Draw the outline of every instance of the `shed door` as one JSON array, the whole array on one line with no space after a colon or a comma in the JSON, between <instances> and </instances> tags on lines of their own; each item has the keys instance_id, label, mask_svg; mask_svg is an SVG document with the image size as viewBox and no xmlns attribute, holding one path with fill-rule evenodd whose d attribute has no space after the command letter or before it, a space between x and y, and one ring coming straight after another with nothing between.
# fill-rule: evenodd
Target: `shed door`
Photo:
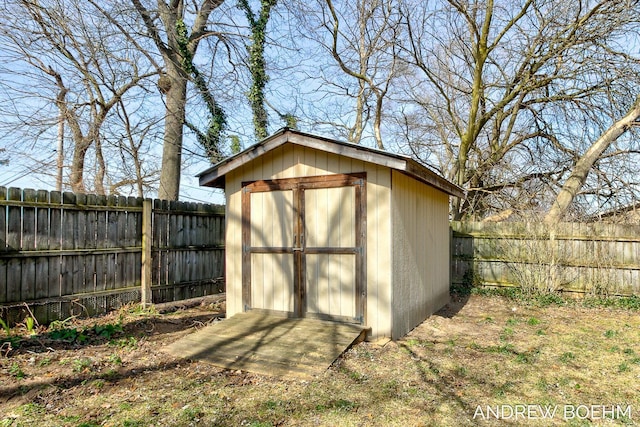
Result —
<instances>
[{"instance_id":1,"label":"shed door","mask_svg":"<svg viewBox=\"0 0 640 427\"><path fill-rule=\"evenodd\" d=\"M366 221L365 174L340 174L325 176L248 182L243 184L243 304L246 309L259 309L286 313L298 317L312 317L364 323L365 291L365 240Z\"/></svg>"}]
</instances>

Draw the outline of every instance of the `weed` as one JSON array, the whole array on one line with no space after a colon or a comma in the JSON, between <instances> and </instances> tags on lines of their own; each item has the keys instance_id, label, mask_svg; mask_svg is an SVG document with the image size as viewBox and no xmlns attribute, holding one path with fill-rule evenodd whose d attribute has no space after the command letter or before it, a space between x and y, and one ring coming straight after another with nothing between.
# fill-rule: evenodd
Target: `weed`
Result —
<instances>
[{"instance_id":1,"label":"weed","mask_svg":"<svg viewBox=\"0 0 640 427\"><path fill-rule=\"evenodd\" d=\"M26 375L24 372L17 363L14 362L10 367L9 370L10 375L18 379L22 379L26 377Z\"/></svg>"},{"instance_id":2,"label":"weed","mask_svg":"<svg viewBox=\"0 0 640 427\"><path fill-rule=\"evenodd\" d=\"M115 353L111 355L110 355L108 359L108 363L116 365L121 366L123 362L122 361L121 357L117 354Z\"/></svg>"},{"instance_id":3,"label":"weed","mask_svg":"<svg viewBox=\"0 0 640 427\"><path fill-rule=\"evenodd\" d=\"M559 306L566 305L566 300L562 296L557 293L549 293L551 294L535 295L535 302L541 307L555 306Z\"/></svg>"},{"instance_id":4,"label":"weed","mask_svg":"<svg viewBox=\"0 0 640 427\"><path fill-rule=\"evenodd\" d=\"M8 352L12 349L17 347L20 341L20 337L16 337L11 334L11 330L7 324L0 318L0 325L5 332L8 337L0 339L0 350Z\"/></svg>"},{"instance_id":5,"label":"weed","mask_svg":"<svg viewBox=\"0 0 640 427\"><path fill-rule=\"evenodd\" d=\"M406 345L410 347L419 346L421 345L421 341L417 339L413 338L410 338L406 340Z\"/></svg>"},{"instance_id":6,"label":"weed","mask_svg":"<svg viewBox=\"0 0 640 427\"><path fill-rule=\"evenodd\" d=\"M187 407L184 407L182 412L181 417L182 418L188 421L199 421L199 420L204 414L204 413L200 408L196 407L191 408L193 407L185 406Z\"/></svg>"},{"instance_id":7,"label":"weed","mask_svg":"<svg viewBox=\"0 0 640 427\"><path fill-rule=\"evenodd\" d=\"M537 350L533 350L526 352L519 353L516 358L516 361L520 363L525 364L533 363L537 357L539 355L540 351L536 349Z\"/></svg>"},{"instance_id":8,"label":"weed","mask_svg":"<svg viewBox=\"0 0 640 427\"><path fill-rule=\"evenodd\" d=\"M157 310L154 305L149 305L151 306L146 307L140 304L133 303L123 307L120 311L120 317L123 318L126 314L142 316L157 315L159 314Z\"/></svg>"},{"instance_id":9,"label":"weed","mask_svg":"<svg viewBox=\"0 0 640 427\"><path fill-rule=\"evenodd\" d=\"M93 330L97 336L102 337L107 339L111 339L113 335L114 335L123 331L123 329L120 323L116 324L94 325Z\"/></svg>"},{"instance_id":10,"label":"weed","mask_svg":"<svg viewBox=\"0 0 640 427\"><path fill-rule=\"evenodd\" d=\"M514 353L514 346L510 343L498 346L490 346L486 348L486 351L490 353L506 354L510 354Z\"/></svg>"},{"instance_id":11,"label":"weed","mask_svg":"<svg viewBox=\"0 0 640 427\"><path fill-rule=\"evenodd\" d=\"M624 362L618 366L618 371L622 373L622 372L626 372L630 370L628 363Z\"/></svg>"},{"instance_id":12,"label":"weed","mask_svg":"<svg viewBox=\"0 0 640 427\"><path fill-rule=\"evenodd\" d=\"M494 391L495 396L498 397L503 397L509 390L513 388L514 384L508 381L503 384L497 387Z\"/></svg>"},{"instance_id":13,"label":"weed","mask_svg":"<svg viewBox=\"0 0 640 427\"><path fill-rule=\"evenodd\" d=\"M109 341L109 345L118 347L119 348L133 348L137 347L138 343L138 341L135 337L131 336L127 337L125 337Z\"/></svg>"},{"instance_id":14,"label":"weed","mask_svg":"<svg viewBox=\"0 0 640 427\"><path fill-rule=\"evenodd\" d=\"M348 412L355 410L357 408L357 404L351 401L344 399L339 399L330 403L330 407L331 407L339 411L343 411Z\"/></svg>"},{"instance_id":15,"label":"weed","mask_svg":"<svg viewBox=\"0 0 640 427\"><path fill-rule=\"evenodd\" d=\"M608 330L604 332L604 336L607 338L611 338L615 337L616 333L616 332L612 330Z\"/></svg>"},{"instance_id":16,"label":"weed","mask_svg":"<svg viewBox=\"0 0 640 427\"><path fill-rule=\"evenodd\" d=\"M630 362L636 364L640 364L640 357L636 357L632 358Z\"/></svg>"},{"instance_id":17,"label":"weed","mask_svg":"<svg viewBox=\"0 0 640 427\"><path fill-rule=\"evenodd\" d=\"M36 323L35 318L30 316L29 316L25 318L25 324L27 331L29 335L36 335L37 333L35 329Z\"/></svg>"},{"instance_id":18,"label":"weed","mask_svg":"<svg viewBox=\"0 0 640 427\"><path fill-rule=\"evenodd\" d=\"M564 352L560 357L560 361L565 364L570 362L571 361L575 360L575 355L571 352Z\"/></svg>"},{"instance_id":19,"label":"weed","mask_svg":"<svg viewBox=\"0 0 640 427\"><path fill-rule=\"evenodd\" d=\"M527 322L528 325L533 326L540 324L540 320L534 317L532 317L528 319Z\"/></svg>"},{"instance_id":20,"label":"weed","mask_svg":"<svg viewBox=\"0 0 640 427\"><path fill-rule=\"evenodd\" d=\"M476 289L480 286L482 286L482 279L480 275L473 269L467 269L464 274L461 283L453 283L451 286L451 292L460 296L467 296L471 294Z\"/></svg>"},{"instance_id":21,"label":"weed","mask_svg":"<svg viewBox=\"0 0 640 427\"><path fill-rule=\"evenodd\" d=\"M506 321L506 325L510 326L514 326L518 324L519 322L519 320L515 318L510 318Z\"/></svg>"},{"instance_id":22,"label":"weed","mask_svg":"<svg viewBox=\"0 0 640 427\"><path fill-rule=\"evenodd\" d=\"M57 320L53 321L49 324L49 328L50 330L54 330L65 329L65 325L69 322L69 323L77 317L78 316L72 316L62 320Z\"/></svg>"},{"instance_id":23,"label":"weed","mask_svg":"<svg viewBox=\"0 0 640 427\"><path fill-rule=\"evenodd\" d=\"M240 424L243 426L252 427L273 427L273 424L268 422L254 421L244 421Z\"/></svg>"},{"instance_id":24,"label":"weed","mask_svg":"<svg viewBox=\"0 0 640 427\"><path fill-rule=\"evenodd\" d=\"M92 382L93 387L98 388L96 389L101 389L104 387L105 383L106 382L102 379L97 379Z\"/></svg>"},{"instance_id":25,"label":"weed","mask_svg":"<svg viewBox=\"0 0 640 427\"><path fill-rule=\"evenodd\" d=\"M537 381L536 386L540 391L544 392L548 391L549 385L549 384L546 379L542 378Z\"/></svg>"},{"instance_id":26,"label":"weed","mask_svg":"<svg viewBox=\"0 0 640 427\"><path fill-rule=\"evenodd\" d=\"M93 363L91 359L86 357L82 358L73 360L73 372L82 372L86 370L90 370L91 367Z\"/></svg>"},{"instance_id":27,"label":"weed","mask_svg":"<svg viewBox=\"0 0 640 427\"><path fill-rule=\"evenodd\" d=\"M500 336L500 340L505 341L506 341L514 335L514 330L511 328L507 328L504 328Z\"/></svg>"},{"instance_id":28,"label":"weed","mask_svg":"<svg viewBox=\"0 0 640 427\"><path fill-rule=\"evenodd\" d=\"M71 343L76 342L81 344L84 343L88 340L88 336L82 331L78 331L76 328L64 328L62 329L54 329L48 333L48 337L53 340L57 340Z\"/></svg>"},{"instance_id":29,"label":"weed","mask_svg":"<svg viewBox=\"0 0 640 427\"><path fill-rule=\"evenodd\" d=\"M459 376L462 377L466 377L468 374L468 369L464 366L459 366L454 369L454 373Z\"/></svg>"},{"instance_id":30,"label":"weed","mask_svg":"<svg viewBox=\"0 0 640 427\"><path fill-rule=\"evenodd\" d=\"M359 383L363 383L367 379L366 375L363 374L359 372L354 371L350 371L348 375L354 381Z\"/></svg>"},{"instance_id":31,"label":"weed","mask_svg":"<svg viewBox=\"0 0 640 427\"><path fill-rule=\"evenodd\" d=\"M279 402L273 401L274 400L269 400L267 401L262 403L263 408L267 410L275 410L279 406Z\"/></svg>"},{"instance_id":32,"label":"weed","mask_svg":"<svg viewBox=\"0 0 640 427\"><path fill-rule=\"evenodd\" d=\"M623 353L627 355L635 355L635 351L634 350L630 348L626 348L624 351L623 349Z\"/></svg>"},{"instance_id":33,"label":"weed","mask_svg":"<svg viewBox=\"0 0 640 427\"><path fill-rule=\"evenodd\" d=\"M117 370L113 369L109 369L104 373L104 377L107 379L113 379L117 378L119 374Z\"/></svg>"},{"instance_id":34,"label":"weed","mask_svg":"<svg viewBox=\"0 0 640 427\"><path fill-rule=\"evenodd\" d=\"M0 319L0 325L4 330L7 335L7 336L11 336L11 331L8 325L4 320Z\"/></svg>"},{"instance_id":35,"label":"weed","mask_svg":"<svg viewBox=\"0 0 640 427\"><path fill-rule=\"evenodd\" d=\"M540 329L536 331L536 335L541 336L547 335L546 334L545 330L541 329Z\"/></svg>"},{"instance_id":36,"label":"weed","mask_svg":"<svg viewBox=\"0 0 640 427\"><path fill-rule=\"evenodd\" d=\"M391 397L395 397L398 393L400 386L397 380L390 380L383 383L382 386L383 395Z\"/></svg>"},{"instance_id":37,"label":"weed","mask_svg":"<svg viewBox=\"0 0 640 427\"><path fill-rule=\"evenodd\" d=\"M51 363L51 359L50 357L46 357L44 358L38 362L38 366L40 367L44 367L50 365Z\"/></svg>"},{"instance_id":38,"label":"weed","mask_svg":"<svg viewBox=\"0 0 640 427\"><path fill-rule=\"evenodd\" d=\"M22 405L19 409L19 411L25 416L31 416L45 413L45 408L42 406L36 403L28 403L24 405Z\"/></svg>"}]
</instances>

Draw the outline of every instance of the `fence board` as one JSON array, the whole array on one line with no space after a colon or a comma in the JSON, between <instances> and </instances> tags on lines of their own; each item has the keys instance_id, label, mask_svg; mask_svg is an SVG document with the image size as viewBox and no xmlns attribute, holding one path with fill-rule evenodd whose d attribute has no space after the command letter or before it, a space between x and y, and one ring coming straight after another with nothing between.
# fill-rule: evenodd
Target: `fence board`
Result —
<instances>
[{"instance_id":1,"label":"fence board","mask_svg":"<svg viewBox=\"0 0 640 427\"><path fill-rule=\"evenodd\" d=\"M7 208L4 204L0 204L0 255L8 250L6 240L6 216ZM0 187L0 202L3 202L7 200L7 189L4 187ZM6 279L6 277L0 274L0 280ZM0 289L0 293L4 292L1 290ZM6 293L6 286L4 291ZM1 288L4 285L0 285Z\"/></svg>"},{"instance_id":2,"label":"fence board","mask_svg":"<svg viewBox=\"0 0 640 427\"><path fill-rule=\"evenodd\" d=\"M8 285L7 268L7 261L4 259L0 259L0 304L4 303L8 301L7 290Z\"/></svg>"},{"instance_id":3,"label":"fence board","mask_svg":"<svg viewBox=\"0 0 640 427\"><path fill-rule=\"evenodd\" d=\"M21 251L21 220L22 208L18 205L9 205L7 209L7 229L6 240L9 252ZM21 193L20 189L14 188L8 188L7 200L21 202Z\"/></svg>"},{"instance_id":4,"label":"fence board","mask_svg":"<svg viewBox=\"0 0 640 427\"><path fill-rule=\"evenodd\" d=\"M55 191L49 193L49 201L51 205L49 212L50 225L49 234L49 241L48 245L50 250L57 250L61 249L62 245L61 241L62 237L62 210L58 208L62 202L62 193ZM62 296L61 279L61 256L52 256L48 258L48 298L56 298ZM59 310L59 306L55 309L49 311L51 317L55 317L55 315Z\"/></svg>"}]
</instances>

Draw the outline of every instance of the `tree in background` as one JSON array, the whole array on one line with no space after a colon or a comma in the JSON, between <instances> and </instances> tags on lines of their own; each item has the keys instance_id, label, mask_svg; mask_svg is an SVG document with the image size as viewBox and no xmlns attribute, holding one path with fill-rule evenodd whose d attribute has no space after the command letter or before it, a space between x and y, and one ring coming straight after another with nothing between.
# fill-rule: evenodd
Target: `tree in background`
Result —
<instances>
[{"instance_id":1,"label":"tree in background","mask_svg":"<svg viewBox=\"0 0 640 427\"><path fill-rule=\"evenodd\" d=\"M250 38L250 42L246 47L248 54L248 69L252 79L251 85L247 96L251 107L253 118L255 137L258 141L268 137L268 117L266 109L265 88L268 81L268 75L266 70L265 49L267 26L272 8L276 6L278 0L260 0L260 9L257 13L253 11L247 0L238 0L238 6L244 13L248 22L251 33Z\"/></svg>"},{"instance_id":2,"label":"tree in background","mask_svg":"<svg viewBox=\"0 0 640 427\"><path fill-rule=\"evenodd\" d=\"M398 126L409 139L413 152L424 160L437 159L440 168L452 181L468 190L468 198L454 204L454 217L481 217L510 208L531 211L545 209L556 185L573 166L573 162L592 129L607 123L608 117L615 116L637 80L638 68L629 66L629 60L620 41L629 30L637 30L638 3L617 1L577 2L527 0L516 2L461 0L448 0L419 5L407 5L404 10L407 35L403 58L413 72L404 85L405 99L413 105L398 118Z\"/></svg>"},{"instance_id":3,"label":"tree in background","mask_svg":"<svg viewBox=\"0 0 640 427\"><path fill-rule=\"evenodd\" d=\"M158 86L165 97L165 114L163 152L158 197L167 200L177 200L179 195L183 139L183 127L186 120L187 84L193 71L189 67L201 41L206 38L217 34L207 28L209 18L212 12L222 4L224 0L203 0L192 9L187 8L182 0L173 0L169 2L158 0L155 8L148 7L140 0L130 0L143 21L148 35L153 41L163 60L162 75L158 82ZM190 20L193 20L188 35L183 26L187 19L186 12L191 12Z\"/></svg>"},{"instance_id":4,"label":"tree in background","mask_svg":"<svg viewBox=\"0 0 640 427\"><path fill-rule=\"evenodd\" d=\"M171 199L178 197L181 173L192 162L201 162L203 168L249 143L263 138L278 119L291 127L328 134L348 141L404 152L433 167L468 191L468 198L454 203L454 218L541 214L556 205L566 218L638 201L637 163L640 150L633 120L625 121L636 100L640 66L637 55L640 8L638 1L484 0L376 0L348 2L333 0L295 1L249 0L239 2L122 0L112 2L65 0L12 0L2 5L5 16L25 16L2 27L0 74L0 138L29 142L30 146L11 145L12 166L14 150L48 153L58 140L67 147L82 147L73 136L91 137L83 168L85 188L114 193L128 188L148 192L160 174L159 196ZM47 23L48 36L23 4L40 5L40 16L66 16L56 24ZM51 36L59 37L81 66L74 65L62 51L44 43ZM30 167L33 172L53 170L51 155ZM118 92L136 77L141 78L119 96ZM155 147L162 147L162 163L154 157Z\"/></svg>"},{"instance_id":5,"label":"tree in background","mask_svg":"<svg viewBox=\"0 0 640 427\"><path fill-rule=\"evenodd\" d=\"M122 131L114 112L117 106L123 105L123 99L140 90L145 80L155 74L155 69L145 69L138 66L137 53L124 46L110 45L114 28L106 22L96 10L90 10L86 2L68 1L63 3L35 0L16 0L2 6L17 19L2 29L3 59L7 66L2 72L13 77L4 82L6 90L14 95L14 102L21 99L27 101L21 106L15 105L14 118L26 114L30 107L38 112L23 121L8 119L6 129L14 132L22 128L39 135L45 135L48 128L57 126L57 150L58 188L62 187L63 134L65 125L70 130L72 154L69 169L69 184L72 191L82 193L90 191L106 195L105 181L111 178L105 158L105 128L108 124L113 130ZM93 163L92 183L87 183L86 166L88 159ZM90 151L94 154L93 160L87 158ZM111 186L116 192L119 185Z\"/></svg>"},{"instance_id":6,"label":"tree in background","mask_svg":"<svg viewBox=\"0 0 640 427\"><path fill-rule=\"evenodd\" d=\"M317 58L325 58L323 66L312 66L308 72L314 82L324 82L316 90L329 101L337 104L332 118L318 124L327 124L339 131L339 135L350 142L360 144L370 125L372 139L378 148L384 149L382 126L385 113L384 104L389 96L393 81L398 75L398 64L397 45L400 35L400 23L399 2L392 0L360 0L353 2L335 2L331 0L323 0L299 6L298 18L301 22L301 37L316 48L309 54Z\"/></svg>"}]
</instances>

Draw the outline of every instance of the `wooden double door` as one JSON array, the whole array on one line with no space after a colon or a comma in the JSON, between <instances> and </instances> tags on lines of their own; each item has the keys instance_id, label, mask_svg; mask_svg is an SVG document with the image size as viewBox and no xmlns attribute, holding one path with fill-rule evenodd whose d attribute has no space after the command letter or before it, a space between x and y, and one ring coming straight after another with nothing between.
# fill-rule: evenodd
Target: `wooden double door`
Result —
<instances>
[{"instance_id":1,"label":"wooden double door","mask_svg":"<svg viewBox=\"0 0 640 427\"><path fill-rule=\"evenodd\" d=\"M243 310L262 310L281 313L294 317L311 317L364 324L366 297L366 173L355 173L244 182L242 190L242 239L243 245L242 276Z\"/></svg>"}]
</instances>

